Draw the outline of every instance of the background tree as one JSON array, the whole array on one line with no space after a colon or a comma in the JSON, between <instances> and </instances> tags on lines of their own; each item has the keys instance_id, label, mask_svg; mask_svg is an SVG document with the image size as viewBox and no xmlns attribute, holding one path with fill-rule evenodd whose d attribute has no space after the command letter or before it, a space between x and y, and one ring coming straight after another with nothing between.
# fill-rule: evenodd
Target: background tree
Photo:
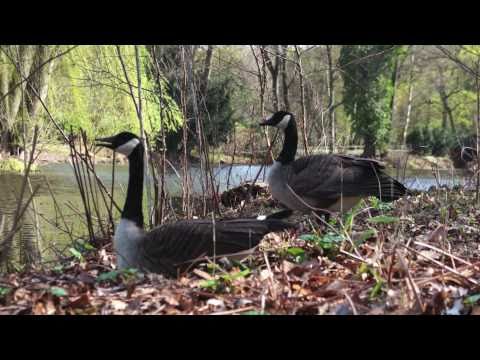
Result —
<instances>
[{"instance_id":1,"label":"background tree","mask_svg":"<svg viewBox=\"0 0 480 360\"><path fill-rule=\"evenodd\" d=\"M344 98L345 108L352 121L352 128L356 135L363 139L364 147L363 157L374 157L377 149L384 151L388 141L388 136L391 124L391 111L393 91L393 85L392 76L394 60L397 55L398 47L390 45L355 45L351 46L342 46L339 62L342 69L344 84Z\"/></svg>"}]
</instances>

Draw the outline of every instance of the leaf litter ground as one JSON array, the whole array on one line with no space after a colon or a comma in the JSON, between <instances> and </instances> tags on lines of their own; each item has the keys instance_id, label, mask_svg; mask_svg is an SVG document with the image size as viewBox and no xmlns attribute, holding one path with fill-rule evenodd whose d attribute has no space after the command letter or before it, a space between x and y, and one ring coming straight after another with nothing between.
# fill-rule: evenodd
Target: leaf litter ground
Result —
<instances>
[{"instance_id":1,"label":"leaf litter ground","mask_svg":"<svg viewBox=\"0 0 480 360\"><path fill-rule=\"evenodd\" d=\"M350 213L333 219L327 224L312 216L293 217L299 224L299 229L281 234L269 234L251 256L239 262L222 258L215 263L207 261L175 279L168 279L156 274L142 274L134 269L115 271L115 260L110 243L98 249L85 247L72 253L53 267L32 269L17 273L0 275L0 314L266 314L480 314L480 210L475 204L474 194L460 190L435 189L431 191L402 199L392 204L386 204L370 199ZM272 212L272 200L267 196L259 197L243 206L242 216ZM238 210L231 209L224 214L238 217Z\"/></svg>"}]
</instances>

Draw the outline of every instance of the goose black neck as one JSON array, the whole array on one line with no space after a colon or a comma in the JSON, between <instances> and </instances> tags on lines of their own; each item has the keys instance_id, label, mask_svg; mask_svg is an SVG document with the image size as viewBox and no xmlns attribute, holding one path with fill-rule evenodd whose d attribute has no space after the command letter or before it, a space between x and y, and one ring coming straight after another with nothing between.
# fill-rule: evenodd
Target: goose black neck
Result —
<instances>
[{"instance_id":1,"label":"goose black neck","mask_svg":"<svg viewBox=\"0 0 480 360\"><path fill-rule=\"evenodd\" d=\"M285 137L283 147L281 152L276 160L285 165L289 163L294 161L297 149L298 141L297 127L294 118L292 117L284 131L285 133Z\"/></svg>"},{"instance_id":2,"label":"goose black neck","mask_svg":"<svg viewBox=\"0 0 480 360\"><path fill-rule=\"evenodd\" d=\"M143 191L144 163L144 151L143 146L140 142L135 148L129 156L129 176L126 200L125 203L122 214L122 218L130 220L136 223L140 227L144 226L142 209Z\"/></svg>"}]
</instances>

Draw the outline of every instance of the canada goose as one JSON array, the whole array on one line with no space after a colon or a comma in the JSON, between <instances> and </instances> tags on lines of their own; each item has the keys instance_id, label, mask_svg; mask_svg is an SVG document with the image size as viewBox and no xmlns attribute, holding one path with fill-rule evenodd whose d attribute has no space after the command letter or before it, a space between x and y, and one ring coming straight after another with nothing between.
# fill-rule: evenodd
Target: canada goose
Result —
<instances>
[{"instance_id":1,"label":"canada goose","mask_svg":"<svg viewBox=\"0 0 480 360\"><path fill-rule=\"evenodd\" d=\"M131 133L123 132L115 136L96 139L96 145L106 147L127 156L129 161L129 177L126 200L114 237L114 248L117 255L118 268L134 267L151 272L160 273L170 276L177 276L179 271L184 271L191 265L191 261L204 256L214 256L214 247L217 256L245 251L257 245L267 233L284 230L295 226L279 220L262 217L251 219L217 220L214 228L211 220L185 220L158 227L148 232L143 229L142 199L144 170L144 146L138 137ZM215 229L215 246L213 240L213 233Z\"/></svg>"},{"instance_id":2,"label":"canada goose","mask_svg":"<svg viewBox=\"0 0 480 360\"><path fill-rule=\"evenodd\" d=\"M345 212L352 208L364 197L375 196L384 201L393 201L407 193L407 189L399 182L383 172L384 166L376 160L343 155L328 154L306 156L295 160L298 140L297 129L294 115L288 112L279 111L260 123L261 126L272 126L284 130L285 138L282 150L269 172L267 179L273 198L277 199L280 203L291 211L310 212L312 208L321 209L327 211L317 211L329 217L330 212L336 211Z\"/></svg>"}]
</instances>

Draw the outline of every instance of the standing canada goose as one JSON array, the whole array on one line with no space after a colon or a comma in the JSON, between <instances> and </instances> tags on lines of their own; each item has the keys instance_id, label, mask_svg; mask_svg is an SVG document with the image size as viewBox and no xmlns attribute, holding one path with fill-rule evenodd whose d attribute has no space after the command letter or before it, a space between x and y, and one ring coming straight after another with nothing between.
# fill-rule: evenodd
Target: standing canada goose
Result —
<instances>
[{"instance_id":1,"label":"standing canada goose","mask_svg":"<svg viewBox=\"0 0 480 360\"><path fill-rule=\"evenodd\" d=\"M96 145L106 147L127 156L129 161L129 177L126 200L114 237L114 247L117 257L118 268L132 267L151 272L160 273L170 276L176 276L190 266L192 261L204 256L213 256L214 252L218 256L246 251L256 246L267 233L284 230L295 226L279 220L262 217L254 219L217 220L214 227L211 220L185 220L158 227L148 232L144 232L142 207L144 167L144 146L138 137L127 131L111 137L96 139ZM215 246L213 239L213 230L215 230Z\"/></svg>"},{"instance_id":2,"label":"standing canada goose","mask_svg":"<svg viewBox=\"0 0 480 360\"><path fill-rule=\"evenodd\" d=\"M327 211L317 211L328 216L333 211L346 212L357 204L363 197L375 196L384 201L393 201L406 194L407 190L401 183L384 173L384 166L375 160L344 155L326 154L306 156L295 160L298 140L297 128L294 116L290 112L279 111L260 123L261 126L272 126L284 130L285 138L282 150L269 172L267 180L273 197L290 210L281 212L282 215L293 210L304 212L309 212L314 208Z\"/></svg>"}]
</instances>

